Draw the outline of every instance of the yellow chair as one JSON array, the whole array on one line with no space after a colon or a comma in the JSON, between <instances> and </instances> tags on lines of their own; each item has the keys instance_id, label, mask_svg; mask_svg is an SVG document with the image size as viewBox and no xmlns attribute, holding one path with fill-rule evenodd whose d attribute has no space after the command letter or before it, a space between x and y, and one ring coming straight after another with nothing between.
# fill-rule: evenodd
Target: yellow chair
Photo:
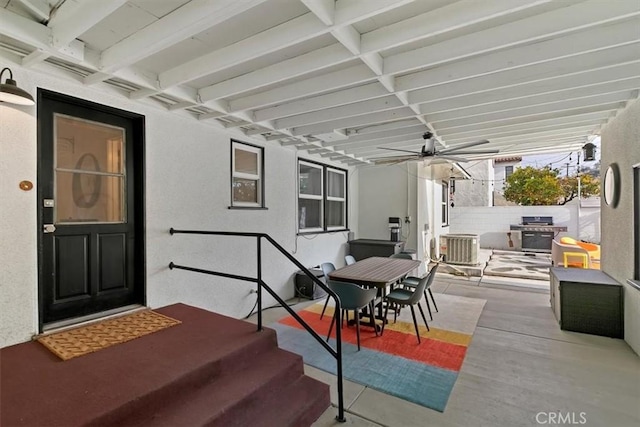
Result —
<instances>
[{"instance_id":1,"label":"yellow chair","mask_svg":"<svg viewBox=\"0 0 640 427\"><path fill-rule=\"evenodd\" d=\"M589 268L590 262L588 254L583 252L564 252L563 254L564 268L570 267L574 267L586 269ZM579 260L575 261L576 257Z\"/></svg>"},{"instance_id":2,"label":"yellow chair","mask_svg":"<svg viewBox=\"0 0 640 427\"><path fill-rule=\"evenodd\" d=\"M592 258L590 253L585 249L578 245L564 243L554 239L552 242L552 250L551 254L552 260L552 265L558 267L563 266L567 266L566 264L568 260L564 255L565 253L578 254L577 256L569 257L574 263L578 255L581 261L574 265L568 265L575 267L580 267L584 265L584 259L587 259L586 268L589 269L600 269L600 259Z\"/></svg>"},{"instance_id":3,"label":"yellow chair","mask_svg":"<svg viewBox=\"0 0 640 427\"><path fill-rule=\"evenodd\" d=\"M561 237L560 242L566 244L578 246L582 248L588 252L591 259L599 261L600 259L600 245L578 241L570 237L564 236L566 237Z\"/></svg>"}]
</instances>

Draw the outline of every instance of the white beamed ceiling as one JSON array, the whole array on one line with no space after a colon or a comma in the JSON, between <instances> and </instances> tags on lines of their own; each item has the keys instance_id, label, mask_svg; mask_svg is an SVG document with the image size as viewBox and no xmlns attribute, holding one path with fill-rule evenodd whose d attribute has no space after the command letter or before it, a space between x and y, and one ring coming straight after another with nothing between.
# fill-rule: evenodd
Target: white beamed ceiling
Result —
<instances>
[{"instance_id":1,"label":"white beamed ceiling","mask_svg":"<svg viewBox=\"0 0 640 427\"><path fill-rule=\"evenodd\" d=\"M237 134L279 143L351 165L367 164L373 158L390 154L379 147L419 150L423 142L421 136L427 129L435 133L440 149L487 138L491 142L481 147L501 150L495 157L577 150L598 135L603 125L640 94L640 1L634 0L170 0L5 0L0 1L0 56L27 66L81 75L85 85L111 85L138 102L149 102ZM468 159L483 159L488 155L471 155Z\"/></svg>"}]
</instances>

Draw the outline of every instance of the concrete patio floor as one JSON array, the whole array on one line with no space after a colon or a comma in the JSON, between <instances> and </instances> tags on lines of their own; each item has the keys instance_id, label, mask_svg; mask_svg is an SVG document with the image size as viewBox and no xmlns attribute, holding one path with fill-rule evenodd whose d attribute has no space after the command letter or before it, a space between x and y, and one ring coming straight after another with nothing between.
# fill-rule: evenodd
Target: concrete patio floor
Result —
<instances>
[{"instance_id":1,"label":"concrete patio floor","mask_svg":"<svg viewBox=\"0 0 640 427\"><path fill-rule=\"evenodd\" d=\"M487 283L492 283L516 286L525 285L548 290L549 278L548 270L551 265L551 255L546 253L539 253L481 248L478 254L478 265L467 265L442 263L439 271L461 277L475 277L480 278Z\"/></svg>"},{"instance_id":2,"label":"concrete patio floor","mask_svg":"<svg viewBox=\"0 0 640 427\"><path fill-rule=\"evenodd\" d=\"M405 427L420 426L503 426L507 427L549 425L549 420L570 416L576 421L585 421L584 426L640 426L640 359L623 340L563 331L559 327L550 307L548 290L535 288L524 282L506 278L510 283L490 283L479 277L459 277L448 274L438 274L433 287L435 294L444 293L488 300L445 411L441 413L345 380L345 403L347 422L342 424L335 421L336 407L329 408L314 425L320 427L344 425ZM334 406L337 400L335 376L306 365L307 374L330 384ZM264 321L267 325L285 315L284 309L271 309L264 312ZM303 300L295 308L301 308L316 301Z\"/></svg>"}]
</instances>

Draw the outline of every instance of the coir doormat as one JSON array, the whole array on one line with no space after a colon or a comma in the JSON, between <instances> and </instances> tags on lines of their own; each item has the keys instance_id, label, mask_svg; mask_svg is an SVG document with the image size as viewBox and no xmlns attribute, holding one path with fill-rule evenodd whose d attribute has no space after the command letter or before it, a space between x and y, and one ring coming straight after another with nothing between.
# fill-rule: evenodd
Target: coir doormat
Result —
<instances>
[{"instance_id":1,"label":"coir doormat","mask_svg":"<svg viewBox=\"0 0 640 427\"><path fill-rule=\"evenodd\" d=\"M38 341L63 360L67 360L141 337L181 323L180 321L163 315L151 310L145 310L128 315L103 321L93 324L48 335L38 338Z\"/></svg>"}]
</instances>

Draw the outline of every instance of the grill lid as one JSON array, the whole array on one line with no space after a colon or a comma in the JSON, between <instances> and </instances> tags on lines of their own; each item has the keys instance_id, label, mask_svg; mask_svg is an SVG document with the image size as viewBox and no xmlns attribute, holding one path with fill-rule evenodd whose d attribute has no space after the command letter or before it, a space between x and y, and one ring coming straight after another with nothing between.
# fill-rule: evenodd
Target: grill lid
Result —
<instances>
[{"instance_id":1,"label":"grill lid","mask_svg":"<svg viewBox=\"0 0 640 427\"><path fill-rule=\"evenodd\" d=\"M521 217L522 221L521 220L522 225L553 225L553 217L551 216L525 216Z\"/></svg>"}]
</instances>

